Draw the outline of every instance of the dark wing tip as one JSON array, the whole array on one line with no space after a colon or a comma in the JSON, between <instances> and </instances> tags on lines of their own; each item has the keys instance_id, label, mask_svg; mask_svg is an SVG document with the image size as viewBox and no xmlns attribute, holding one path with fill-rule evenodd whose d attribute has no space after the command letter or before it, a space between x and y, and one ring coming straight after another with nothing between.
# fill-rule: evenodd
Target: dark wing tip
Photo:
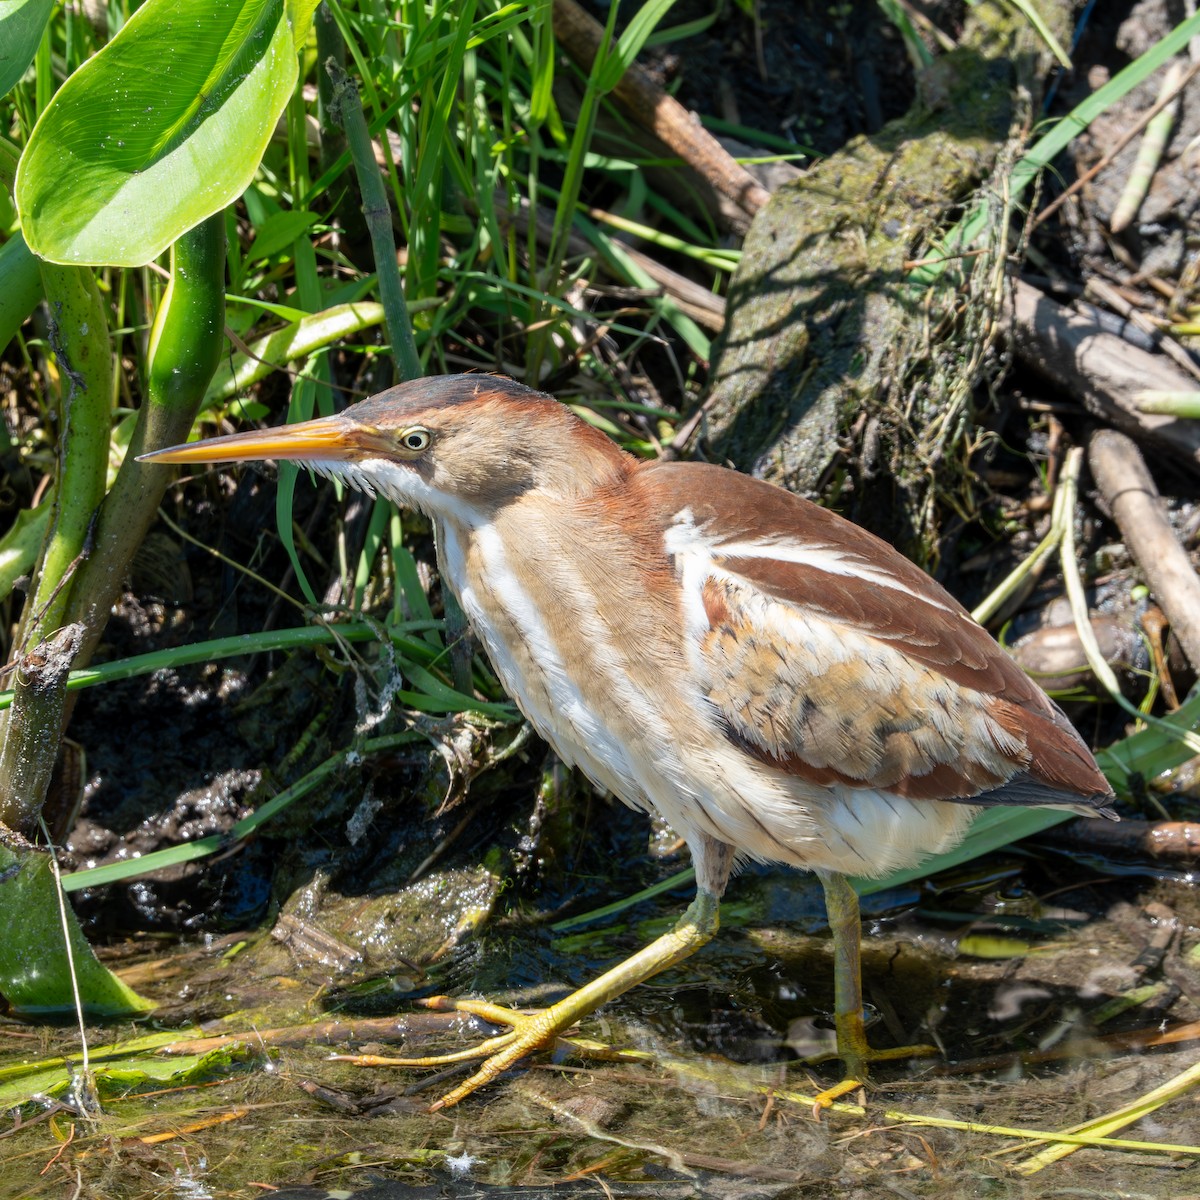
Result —
<instances>
[{"instance_id":1,"label":"dark wing tip","mask_svg":"<svg viewBox=\"0 0 1200 1200\"><path fill-rule=\"evenodd\" d=\"M1001 806L1030 807L1046 807L1067 810L1082 816L1118 821L1120 817L1110 805L1115 797L1111 791L1083 794L1052 785L1028 772L1024 772L998 786L975 794L949 798L950 802L986 807Z\"/></svg>"}]
</instances>

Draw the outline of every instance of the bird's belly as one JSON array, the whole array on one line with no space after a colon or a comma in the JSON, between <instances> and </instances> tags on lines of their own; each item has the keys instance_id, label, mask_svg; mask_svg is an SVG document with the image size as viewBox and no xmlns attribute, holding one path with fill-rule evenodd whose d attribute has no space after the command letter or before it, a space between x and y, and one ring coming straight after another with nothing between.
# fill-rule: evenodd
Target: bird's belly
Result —
<instances>
[{"instance_id":1,"label":"bird's belly","mask_svg":"<svg viewBox=\"0 0 1200 1200\"><path fill-rule=\"evenodd\" d=\"M571 587L555 592L542 575L505 559L501 544L486 528L471 531L470 551L487 569L474 569L465 554L464 536L450 527L439 538L444 576L452 584L504 687L539 734L567 764L578 766L592 781L634 807L653 808L696 849L699 834L734 847L744 857L859 875L879 874L913 864L962 838L974 811L963 805L911 800L876 790L809 784L767 766L730 740L701 697L666 678L667 670L643 679L606 631L588 626L595 618Z\"/></svg>"}]
</instances>

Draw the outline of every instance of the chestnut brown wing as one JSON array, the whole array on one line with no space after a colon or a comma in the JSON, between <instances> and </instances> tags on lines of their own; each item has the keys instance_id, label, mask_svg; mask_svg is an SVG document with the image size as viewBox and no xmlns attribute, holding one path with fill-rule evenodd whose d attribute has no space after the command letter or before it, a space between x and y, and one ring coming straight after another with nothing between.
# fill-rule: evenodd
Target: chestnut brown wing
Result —
<instances>
[{"instance_id":1,"label":"chestnut brown wing","mask_svg":"<svg viewBox=\"0 0 1200 1200\"><path fill-rule=\"evenodd\" d=\"M961 800L976 803L1067 804L1093 810L1112 794L1088 750L1061 712L948 593L891 547L838 516L771 485L717 467L663 464L639 472L645 504L657 512L682 588L690 648L708 695L731 739L752 754L816 784L863 786L917 799Z\"/></svg>"}]
</instances>

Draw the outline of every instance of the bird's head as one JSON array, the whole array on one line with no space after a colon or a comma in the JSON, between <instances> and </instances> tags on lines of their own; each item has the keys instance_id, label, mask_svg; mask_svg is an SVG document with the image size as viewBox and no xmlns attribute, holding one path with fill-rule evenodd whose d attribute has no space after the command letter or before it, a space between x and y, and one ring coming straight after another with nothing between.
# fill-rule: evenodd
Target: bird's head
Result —
<instances>
[{"instance_id":1,"label":"bird's head","mask_svg":"<svg viewBox=\"0 0 1200 1200\"><path fill-rule=\"evenodd\" d=\"M270 459L295 461L319 473L406 506L471 525L490 519L498 508L533 489L569 497L600 487L627 469L628 459L616 445L551 397L501 377L461 375L428 378L399 385L329 417L261 431L250 431L168 448L139 456L139 461L155 463L213 463Z\"/></svg>"}]
</instances>

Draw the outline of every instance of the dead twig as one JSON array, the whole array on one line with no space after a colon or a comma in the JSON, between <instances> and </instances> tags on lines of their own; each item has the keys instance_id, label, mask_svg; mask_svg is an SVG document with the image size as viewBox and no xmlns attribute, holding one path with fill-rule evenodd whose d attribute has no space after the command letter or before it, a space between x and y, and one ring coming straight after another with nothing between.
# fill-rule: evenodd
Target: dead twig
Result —
<instances>
[{"instance_id":1,"label":"dead twig","mask_svg":"<svg viewBox=\"0 0 1200 1200\"><path fill-rule=\"evenodd\" d=\"M1122 534L1125 543L1143 573L1193 667L1200 669L1200 582L1163 509L1159 494L1136 445L1126 436L1110 429L1094 432L1088 446L1089 463L1095 481Z\"/></svg>"},{"instance_id":2,"label":"dead twig","mask_svg":"<svg viewBox=\"0 0 1200 1200\"><path fill-rule=\"evenodd\" d=\"M1141 412L1136 396L1145 390L1192 391L1192 382L1161 356L1144 351L1101 329L1095 320L1061 306L1028 284L1018 281L1014 289L1013 346L1019 358L1083 404L1093 415L1167 451L1196 467L1200 465L1200 422L1181 421L1170 416Z\"/></svg>"},{"instance_id":3,"label":"dead twig","mask_svg":"<svg viewBox=\"0 0 1200 1200\"><path fill-rule=\"evenodd\" d=\"M1069 850L1146 856L1151 859L1165 859L1188 863L1200 857L1200 823L1178 821L1150 821L1123 817L1120 823L1100 822L1085 818L1070 821L1043 832L1037 837L1039 841Z\"/></svg>"},{"instance_id":4,"label":"dead twig","mask_svg":"<svg viewBox=\"0 0 1200 1200\"><path fill-rule=\"evenodd\" d=\"M1153 106L1144 112L1139 118L1098 162L1077 179L1060 195L1037 214L1032 223L1034 227L1040 225L1074 194L1088 183L1115 159L1126 146L1130 144L1155 117L1173 102L1200 69L1200 62L1190 68L1174 88L1164 91Z\"/></svg>"},{"instance_id":5,"label":"dead twig","mask_svg":"<svg viewBox=\"0 0 1200 1200\"><path fill-rule=\"evenodd\" d=\"M712 187L752 216L770 199L770 193L701 126L698 119L659 87L644 70L633 64L614 88L612 94L635 118L710 183ZM604 28L572 0L555 0L553 12L554 35L570 57L585 70L589 70L602 41Z\"/></svg>"}]
</instances>

